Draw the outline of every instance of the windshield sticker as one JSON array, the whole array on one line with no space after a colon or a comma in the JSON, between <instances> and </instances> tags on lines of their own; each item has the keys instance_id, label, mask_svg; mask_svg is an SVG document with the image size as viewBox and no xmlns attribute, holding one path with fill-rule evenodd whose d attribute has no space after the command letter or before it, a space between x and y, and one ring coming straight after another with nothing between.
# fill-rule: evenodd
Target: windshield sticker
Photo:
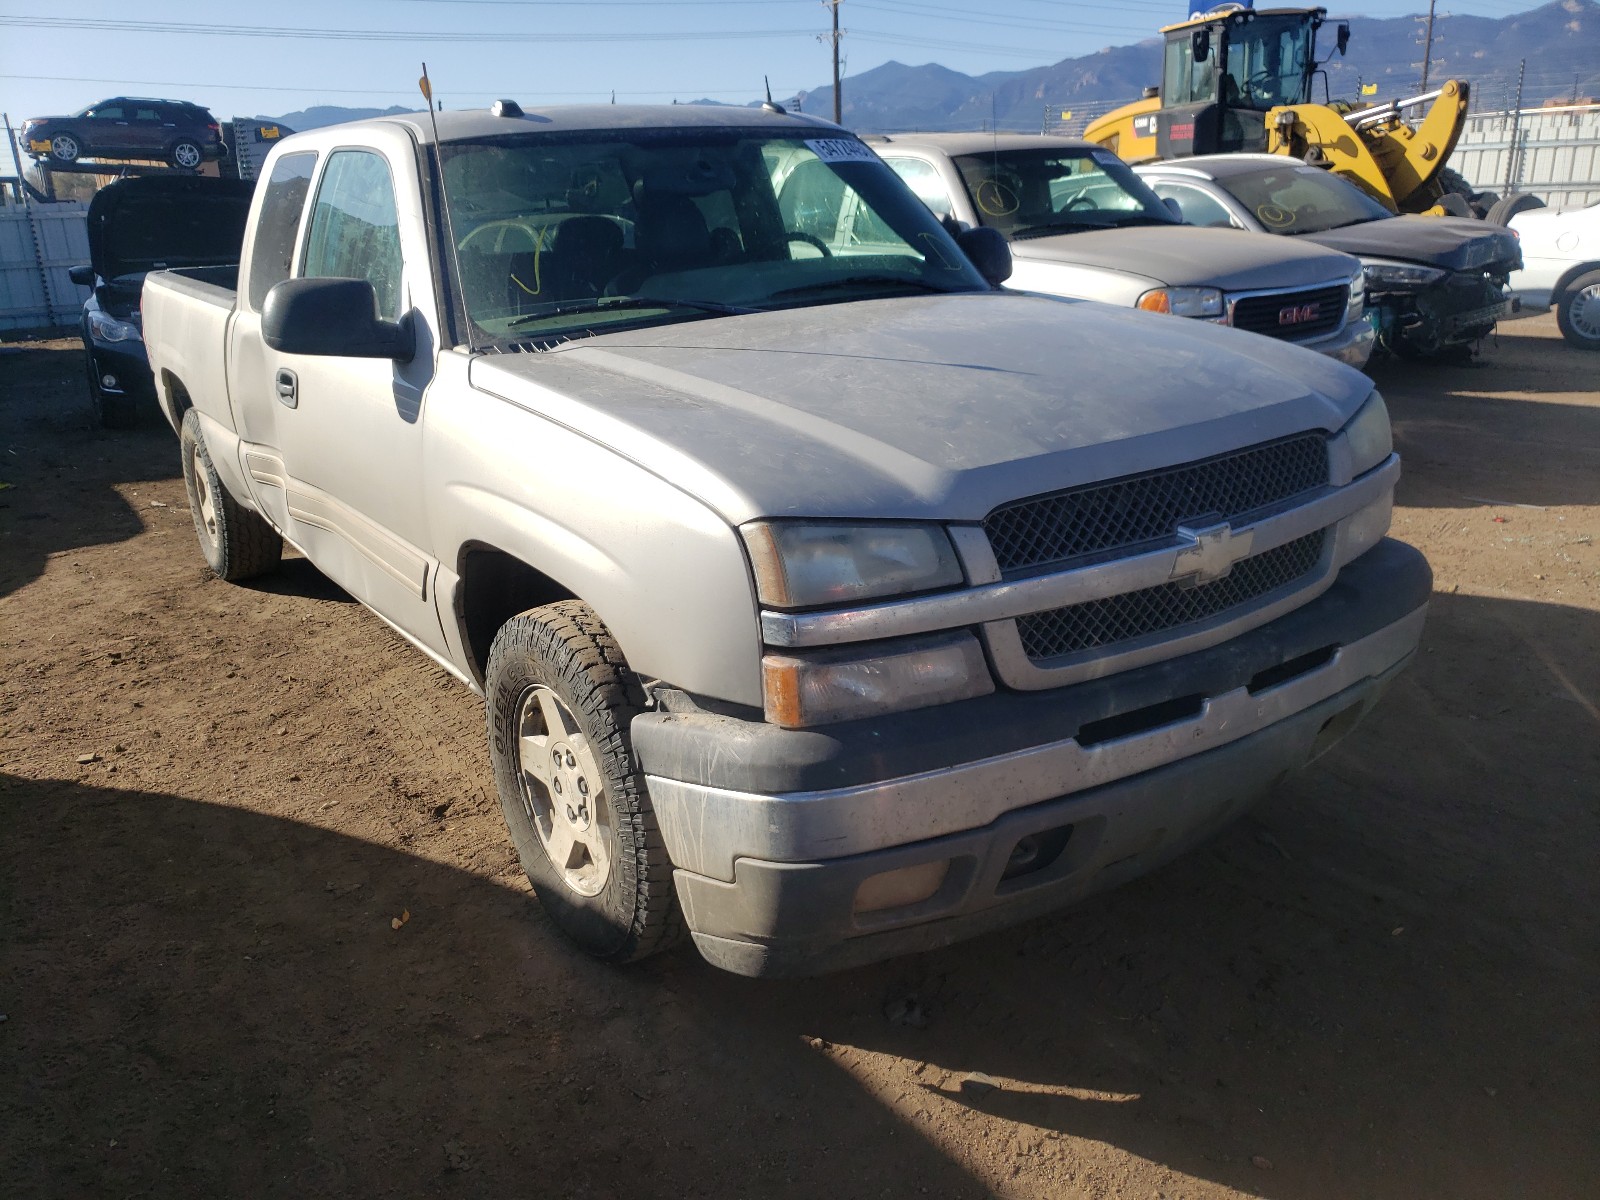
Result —
<instances>
[{"instance_id":1,"label":"windshield sticker","mask_svg":"<svg viewBox=\"0 0 1600 1200\"><path fill-rule=\"evenodd\" d=\"M1296 219L1294 213L1273 203L1265 203L1255 208L1255 214L1262 223L1270 229L1283 229L1294 224Z\"/></svg>"},{"instance_id":2,"label":"windshield sticker","mask_svg":"<svg viewBox=\"0 0 1600 1200\"><path fill-rule=\"evenodd\" d=\"M804 144L823 162L879 161L876 154L864 143L854 138L808 139Z\"/></svg>"}]
</instances>

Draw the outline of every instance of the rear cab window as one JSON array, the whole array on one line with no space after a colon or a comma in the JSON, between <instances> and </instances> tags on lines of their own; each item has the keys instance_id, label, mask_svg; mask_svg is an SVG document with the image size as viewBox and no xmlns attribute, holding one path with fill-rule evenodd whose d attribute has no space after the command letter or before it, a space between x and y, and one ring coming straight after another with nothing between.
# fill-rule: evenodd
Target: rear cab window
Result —
<instances>
[{"instance_id":1,"label":"rear cab window","mask_svg":"<svg viewBox=\"0 0 1600 1200\"><path fill-rule=\"evenodd\" d=\"M271 287L291 276L295 248L312 176L318 156L314 151L287 154L278 159L268 179L252 245L248 284L249 307L259 312Z\"/></svg>"}]
</instances>

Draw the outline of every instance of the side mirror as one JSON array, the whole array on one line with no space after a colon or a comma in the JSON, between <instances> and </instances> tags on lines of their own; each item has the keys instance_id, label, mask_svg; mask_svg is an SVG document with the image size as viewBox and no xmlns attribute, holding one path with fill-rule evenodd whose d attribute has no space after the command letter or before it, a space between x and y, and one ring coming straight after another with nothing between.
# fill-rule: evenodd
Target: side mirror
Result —
<instances>
[{"instance_id":1,"label":"side mirror","mask_svg":"<svg viewBox=\"0 0 1600 1200\"><path fill-rule=\"evenodd\" d=\"M1348 23L1342 23L1337 26L1336 39L1336 49L1342 57L1346 52L1350 37L1350 27Z\"/></svg>"},{"instance_id":2,"label":"side mirror","mask_svg":"<svg viewBox=\"0 0 1600 1200\"><path fill-rule=\"evenodd\" d=\"M1191 45L1193 60L1197 63L1204 63L1209 56L1210 46L1210 34L1209 29L1203 28L1194 32L1191 36Z\"/></svg>"},{"instance_id":3,"label":"side mirror","mask_svg":"<svg viewBox=\"0 0 1600 1200\"><path fill-rule=\"evenodd\" d=\"M77 286L93 287L95 283L95 274L91 265L77 265L69 268L68 274L71 282Z\"/></svg>"},{"instance_id":4,"label":"side mirror","mask_svg":"<svg viewBox=\"0 0 1600 1200\"><path fill-rule=\"evenodd\" d=\"M998 287L1011 276L1013 268L1011 251L1005 237L998 230L983 226L963 230L957 237L957 243L985 279L993 286Z\"/></svg>"},{"instance_id":5,"label":"side mirror","mask_svg":"<svg viewBox=\"0 0 1600 1200\"><path fill-rule=\"evenodd\" d=\"M1166 197L1162 199L1169 212L1180 222L1184 220L1184 216L1181 205L1177 199L1170 197Z\"/></svg>"},{"instance_id":6,"label":"side mirror","mask_svg":"<svg viewBox=\"0 0 1600 1200\"><path fill-rule=\"evenodd\" d=\"M415 351L415 338L408 322L391 322L378 316L375 290L369 281L343 278L305 278L282 281L269 291L262 310L261 331L267 346L280 352L303 355L411 360Z\"/></svg>"}]
</instances>

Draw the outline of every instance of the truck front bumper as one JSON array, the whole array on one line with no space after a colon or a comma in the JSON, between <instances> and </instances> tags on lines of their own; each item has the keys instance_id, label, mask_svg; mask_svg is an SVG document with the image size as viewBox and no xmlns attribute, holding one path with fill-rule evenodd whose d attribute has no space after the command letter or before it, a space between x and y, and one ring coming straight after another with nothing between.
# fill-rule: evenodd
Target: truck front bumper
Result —
<instances>
[{"instance_id":1,"label":"truck front bumper","mask_svg":"<svg viewBox=\"0 0 1600 1200\"><path fill-rule=\"evenodd\" d=\"M1044 692L1007 693L814 731L794 731L707 712L654 712L635 719L633 735L696 945L708 961L741 975L768 976L817 973L946 944L1060 907L1151 870L1236 817L1293 770L1317 757L1357 723L1417 648L1432 576L1419 552L1387 539L1346 567L1329 590L1302 608L1219 646L1117 675Z\"/></svg>"},{"instance_id":2,"label":"truck front bumper","mask_svg":"<svg viewBox=\"0 0 1600 1200\"><path fill-rule=\"evenodd\" d=\"M1358 369L1363 368L1370 359L1376 344L1376 333L1371 323L1363 319L1349 320L1337 331L1323 337L1296 343L1304 348L1318 352Z\"/></svg>"}]
</instances>

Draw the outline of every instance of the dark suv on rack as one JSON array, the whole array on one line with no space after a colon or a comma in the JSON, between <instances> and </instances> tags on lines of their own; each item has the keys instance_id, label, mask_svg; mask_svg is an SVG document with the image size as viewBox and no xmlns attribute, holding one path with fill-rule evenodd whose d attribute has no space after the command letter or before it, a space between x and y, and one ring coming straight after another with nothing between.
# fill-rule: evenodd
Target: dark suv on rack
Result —
<instances>
[{"instance_id":1,"label":"dark suv on rack","mask_svg":"<svg viewBox=\"0 0 1600 1200\"><path fill-rule=\"evenodd\" d=\"M73 164L82 158L163 160L178 168L197 169L205 160L223 157L224 151L219 124L208 110L193 103L163 99L116 97L94 104L71 116L31 118L24 122L20 141L31 156L61 165Z\"/></svg>"}]
</instances>

